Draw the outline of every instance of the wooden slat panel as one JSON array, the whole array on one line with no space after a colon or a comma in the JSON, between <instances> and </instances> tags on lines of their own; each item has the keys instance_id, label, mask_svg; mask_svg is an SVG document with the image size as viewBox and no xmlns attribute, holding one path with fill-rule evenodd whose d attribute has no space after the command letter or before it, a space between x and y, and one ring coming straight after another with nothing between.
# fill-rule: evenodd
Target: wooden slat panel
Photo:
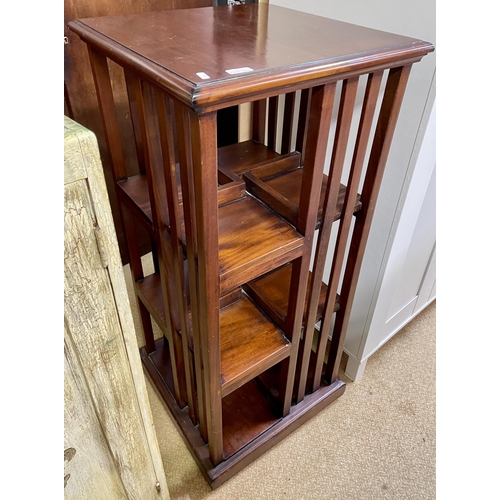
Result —
<instances>
[{"instance_id":1,"label":"wooden slat panel","mask_svg":"<svg viewBox=\"0 0 500 500\"><path fill-rule=\"evenodd\" d=\"M337 314L333 331L332 342L325 378L331 384L337 377L341 358L339 350L343 344L347 328L347 324L351 309L363 256L383 175L403 98L410 71L411 64L390 70L370 154L367 170L361 194L361 201L364 209L357 214L340 295L341 308Z\"/></svg>"},{"instance_id":2,"label":"wooden slat panel","mask_svg":"<svg viewBox=\"0 0 500 500\"><path fill-rule=\"evenodd\" d=\"M248 381L254 378L271 366L288 356L290 349L290 344L279 329L261 313L255 305L247 298L243 297L241 300L221 310L220 317L222 398Z\"/></svg>"},{"instance_id":3,"label":"wooden slat panel","mask_svg":"<svg viewBox=\"0 0 500 500\"><path fill-rule=\"evenodd\" d=\"M174 116L172 101L157 90L155 93L163 161L163 173L165 177L166 197L169 219L161 222L166 226L169 222L170 229L169 248L165 249L172 254L172 266L174 273L168 277L175 283L175 289L180 316L180 330L182 341L182 348L187 390L188 413L195 426L198 421L195 397L196 392L194 368L191 362L191 354L189 349L188 316L188 289L184 274L184 261L182 239L183 235L182 213L178 194L179 190L176 170L174 129L172 125ZM161 244L167 244L166 238Z\"/></svg>"},{"instance_id":4,"label":"wooden slat panel","mask_svg":"<svg viewBox=\"0 0 500 500\"><path fill-rule=\"evenodd\" d=\"M110 153L112 165L112 174L115 182L127 177L124 153L122 148L121 135L116 112L108 66L106 57L94 48L89 47L88 51L100 110L103 121L105 138Z\"/></svg>"},{"instance_id":5,"label":"wooden slat panel","mask_svg":"<svg viewBox=\"0 0 500 500\"><path fill-rule=\"evenodd\" d=\"M309 367L309 361L322 282L323 271L327 253L333 219L340 186L340 181L346 153L355 101L358 82L358 78L345 81L343 83L339 112L327 188L325 203L323 210L323 221L314 259L313 275L308 315L304 337L304 347L303 356L300 363L300 376L297 397L299 403L304 397ZM336 301L336 284L330 279L327 295L324 318L332 314ZM343 262L343 253L335 253L334 262Z\"/></svg>"},{"instance_id":6,"label":"wooden slat panel","mask_svg":"<svg viewBox=\"0 0 500 500\"><path fill-rule=\"evenodd\" d=\"M313 234L316 224L327 144L332 112L335 88L333 84L312 88L309 122L307 129L306 148L303 158L304 170L299 207L297 226L298 230L304 234L305 243L302 257L293 262L291 282L285 332L292 341L292 345L284 395L283 412L285 416L290 412L299 341L308 281L309 263L311 258Z\"/></svg>"},{"instance_id":7,"label":"wooden slat panel","mask_svg":"<svg viewBox=\"0 0 500 500\"><path fill-rule=\"evenodd\" d=\"M377 100L382 80L383 72L379 72L374 74L370 74L367 82L356 142L352 162L343 210L334 253L335 259L330 273L329 286L333 292L337 292L349 230L356 203L358 197L357 193L371 130L376 108ZM333 313L327 299L326 312L321 326L317 352L318 356L315 368L312 391L317 390L320 386L322 370Z\"/></svg>"},{"instance_id":8,"label":"wooden slat panel","mask_svg":"<svg viewBox=\"0 0 500 500\"><path fill-rule=\"evenodd\" d=\"M167 320L166 322L169 333L174 378L175 394L178 404L182 409L188 399L188 388L186 384L186 370L182 344L177 334L181 328L180 305L177 300L175 283L173 279L175 268L171 251L168 247L170 237L167 224L169 213L166 192L161 142L154 92L150 85L143 83L144 118L147 134L147 154L150 160L147 170L148 184L156 243L159 249L159 259L160 275L162 286L162 293Z\"/></svg>"},{"instance_id":9,"label":"wooden slat panel","mask_svg":"<svg viewBox=\"0 0 500 500\"><path fill-rule=\"evenodd\" d=\"M304 89L300 91L300 104L298 122L297 128L296 145L295 149L300 152L305 153L304 147L305 145L306 130L307 126L309 105L311 93L311 89Z\"/></svg>"},{"instance_id":10,"label":"wooden slat panel","mask_svg":"<svg viewBox=\"0 0 500 500\"><path fill-rule=\"evenodd\" d=\"M265 142L266 119L267 103L267 99L262 99L253 102L253 106L252 108L253 112L252 119L252 137L255 142L264 144Z\"/></svg>"},{"instance_id":11,"label":"wooden slat panel","mask_svg":"<svg viewBox=\"0 0 500 500\"><path fill-rule=\"evenodd\" d=\"M147 148L144 147L145 135L145 126L144 121L142 118L144 112L140 80L132 74L129 70L125 69L124 71L131 117L137 153L137 158L140 174L144 174L149 160L147 156Z\"/></svg>"}]
</instances>

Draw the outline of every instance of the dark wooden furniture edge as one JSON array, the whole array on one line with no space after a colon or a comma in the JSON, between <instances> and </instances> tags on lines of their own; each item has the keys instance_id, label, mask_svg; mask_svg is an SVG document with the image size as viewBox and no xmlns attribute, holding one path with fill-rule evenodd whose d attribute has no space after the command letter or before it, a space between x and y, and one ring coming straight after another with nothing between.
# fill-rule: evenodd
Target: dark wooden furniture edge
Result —
<instances>
[{"instance_id":1,"label":"dark wooden furniture edge","mask_svg":"<svg viewBox=\"0 0 500 500\"><path fill-rule=\"evenodd\" d=\"M372 53L367 51L362 57L345 57L280 68L272 72L262 71L217 81L196 84L148 60L125 47L114 47L113 56L107 53L107 57L119 64L139 72L172 96L177 98L190 107L197 113L208 112L251 101L315 86L376 71L415 63L434 50L433 45L423 41L415 40ZM82 40L100 50L107 50L111 40L85 24L83 19L68 22L68 28L78 34Z\"/></svg>"}]
</instances>

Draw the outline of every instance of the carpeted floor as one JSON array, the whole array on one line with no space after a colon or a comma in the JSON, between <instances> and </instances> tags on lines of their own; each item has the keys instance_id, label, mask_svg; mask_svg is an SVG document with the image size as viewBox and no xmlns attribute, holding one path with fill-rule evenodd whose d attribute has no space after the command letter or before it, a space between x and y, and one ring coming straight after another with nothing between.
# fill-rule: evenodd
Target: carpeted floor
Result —
<instances>
[{"instance_id":1,"label":"carpeted floor","mask_svg":"<svg viewBox=\"0 0 500 500\"><path fill-rule=\"evenodd\" d=\"M436 477L435 332L436 303L434 301L410 323L370 358L362 379L354 383L341 374L348 387L344 395L230 480L214 491L208 486L171 420L163 403L146 376L151 406L172 500L190 499L231 500L285 499L300 500L339 499L346 500L403 499L422 500L435 499Z\"/></svg>"}]
</instances>

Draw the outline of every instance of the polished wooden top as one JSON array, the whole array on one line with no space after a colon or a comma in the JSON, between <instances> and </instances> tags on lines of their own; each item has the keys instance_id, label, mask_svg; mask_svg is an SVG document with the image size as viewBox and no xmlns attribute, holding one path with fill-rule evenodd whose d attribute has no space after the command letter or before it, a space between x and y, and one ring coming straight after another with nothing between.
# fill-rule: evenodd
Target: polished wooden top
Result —
<instances>
[{"instance_id":1,"label":"polished wooden top","mask_svg":"<svg viewBox=\"0 0 500 500\"><path fill-rule=\"evenodd\" d=\"M69 23L69 27L89 43L104 51L108 57L139 71L194 107L217 107L221 104L228 105L238 100L242 102L263 91L294 85L298 88L309 86L312 80L337 77L346 73L362 73L372 68L397 66L402 61L415 62L434 49L432 45L422 41L267 4L249 4L240 6L187 9L84 19Z\"/></svg>"}]
</instances>

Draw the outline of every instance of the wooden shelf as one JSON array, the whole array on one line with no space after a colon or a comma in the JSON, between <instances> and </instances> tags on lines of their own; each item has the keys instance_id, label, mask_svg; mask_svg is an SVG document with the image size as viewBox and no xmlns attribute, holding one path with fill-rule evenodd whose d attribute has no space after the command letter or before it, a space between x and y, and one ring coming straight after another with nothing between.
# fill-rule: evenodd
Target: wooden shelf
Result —
<instances>
[{"instance_id":1,"label":"wooden shelf","mask_svg":"<svg viewBox=\"0 0 500 500\"><path fill-rule=\"evenodd\" d=\"M267 166L254 169L243 174L243 178L246 182L248 192L264 202L293 225L296 225L297 219L303 174L303 168L299 166L290 169L285 168L280 172ZM322 220L325 195L327 190L328 176L323 175L320 198L317 217L316 229L319 229ZM345 199L346 189L346 185L340 184L335 212L333 221L340 219ZM360 195L358 194L356 203L354 208L354 212L360 211L361 207Z\"/></svg>"},{"instance_id":2,"label":"wooden shelf","mask_svg":"<svg viewBox=\"0 0 500 500\"><path fill-rule=\"evenodd\" d=\"M284 335L243 293L241 299L221 310L220 315L220 335L222 396L225 396L240 386L288 356L290 352L290 342Z\"/></svg>"},{"instance_id":3,"label":"wooden shelf","mask_svg":"<svg viewBox=\"0 0 500 500\"><path fill-rule=\"evenodd\" d=\"M260 275L299 256L302 248L303 237L284 221L258 200L248 196L219 207L219 266L221 295ZM139 175L118 184L127 196L129 204L133 205L142 220L147 222L148 227L152 228L151 211L145 175ZM181 237L185 245L185 235Z\"/></svg>"},{"instance_id":4,"label":"wooden shelf","mask_svg":"<svg viewBox=\"0 0 500 500\"><path fill-rule=\"evenodd\" d=\"M244 290L259 306L279 327L283 329L287 312L292 268L291 263L286 265L244 285ZM327 285L322 283L316 319L316 321L320 321L322 317L327 293ZM338 297L334 308L334 312L339 309ZM306 303L309 303L309 288L306 297ZM309 286L313 275L309 272Z\"/></svg>"},{"instance_id":5,"label":"wooden shelf","mask_svg":"<svg viewBox=\"0 0 500 500\"><path fill-rule=\"evenodd\" d=\"M242 294L232 293L229 305L224 297L221 298L220 327L221 362L221 389L223 397L246 382L288 356L290 351L290 343L281 330L264 315L249 298ZM155 273L136 283L137 294L163 332L168 337L160 276ZM192 332L189 323L188 332L189 349L193 350Z\"/></svg>"},{"instance_id":6,"label":"wooden shelf","mask_svg":"<svg viewBox=\"0 0 500 500\"><path fill-rule=\"evenodd\" d=\"M241 177L242 174L250 170L257 165L281 157L278 153L261 143L252 140L248 140L242 142L218 148L218 168L229 177Z\"/></svg>"},{"instance_id":7,"label":"wooden shelf","mask_svg":"<svg viewBox=\"0 0 500 500\"><path fill-rule=\"evenodd\" d=\"M249 197L242 200L232 203L219 208L219 269L221 293L224 293L256 277L301 255L303 242L303 237L288 224L257 200Z\"/></svg>"},{"instance_id":8,"label":"wooden shelf","mask_svg":"<svg viewBox=\"0 0 500 500\"><path fill-rule=\"evenodd\" d=\"M241 387L224 398L222 404L223 440L223 451L224 459L227 460L237 452L256 439L257 437L273 427L280 419L279 413L269 400L261 390L255 380L251 380Z\"/></svg>"},{"instance_id":9,"label":"wooden shelf","mask_svg":"<svg viewBox=\"0 0 500 500\"><path fill-rule=\"evenodd\" d=\"M218 149L218 167L229 179L243 178L246 182L248 191L272 208L292 224L295 225L300 197L303 173L300 153L294 152L284 155L279 154L263 144L250 140ZM328 175L323 175L316 229L319 229L321 223L328 180ZM333 221L340 219L345 198L346 186L340 183L335 214ZM353 212L357 212L362 208L359 194Z\"/></svg>"}]
</instances>

